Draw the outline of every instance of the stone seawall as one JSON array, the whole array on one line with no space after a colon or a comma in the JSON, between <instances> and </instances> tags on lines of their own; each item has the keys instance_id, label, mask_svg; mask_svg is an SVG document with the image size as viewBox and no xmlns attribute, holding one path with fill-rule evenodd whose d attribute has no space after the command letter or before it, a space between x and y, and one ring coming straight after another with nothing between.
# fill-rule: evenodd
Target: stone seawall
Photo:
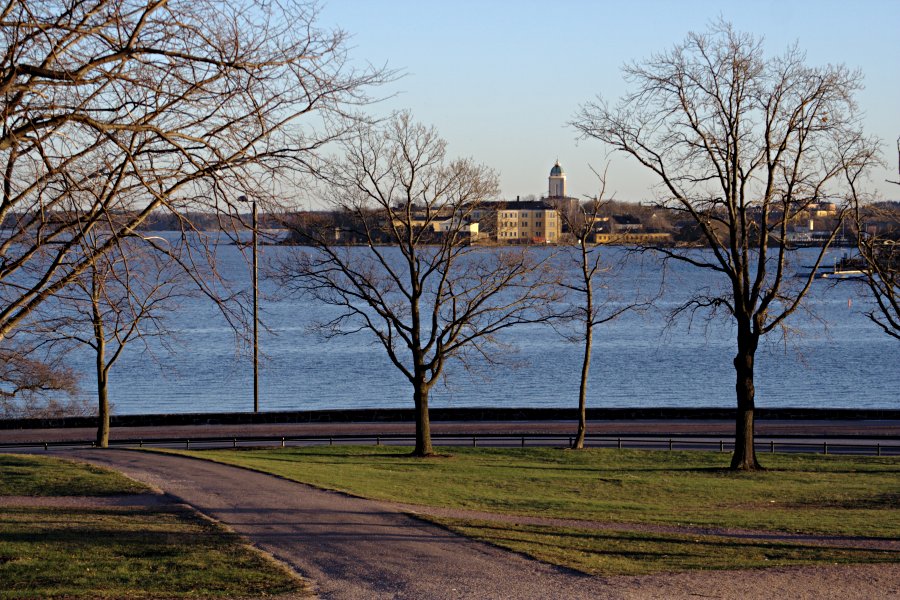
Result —
<instances>
[{"instance_id":1,"label":"stone seawall","mask_svg":"<svg viewBox=\"0 0 900 600\"><path fill-rule=\"evenodd\" d=\"M248 413L204 413L117 415L111 416L111 426L116 428L162 426L314 423L401 423L414 421L413 409L355 409L347 410L294 411ZM574 420L578 417L575 409L553 408L435 408L430 411L431 422L534 421ZM728 408L661 408L588 408L587 415L589 420L598 421L637 420L734 420L735 410ZM825 421L900 420L900 410L871 409L758 408L756 412L757 419L776 420L820 420ZM0 430L63 428L79 428L96 426L96 417L67 417L46 419L20 419L0 420Z\"/></svg>"}]
</instances>

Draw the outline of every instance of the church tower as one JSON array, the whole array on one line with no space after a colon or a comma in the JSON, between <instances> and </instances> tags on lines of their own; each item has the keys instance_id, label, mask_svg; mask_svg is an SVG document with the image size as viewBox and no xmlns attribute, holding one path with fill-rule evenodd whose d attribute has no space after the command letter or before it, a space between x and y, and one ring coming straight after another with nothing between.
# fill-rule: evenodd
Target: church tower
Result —
<instances>
[{"instance_id":1,"label":"church tower","mask_svg":"<svg viewBox=\"0 0 900 600\"><path fill-rule=\"evenodd\" d=\"M566 197L566 176L559 163L558 159L553 168L551 169L549 179L549 197L553 198L562 197Z\"/></svg>"}]
</instances>

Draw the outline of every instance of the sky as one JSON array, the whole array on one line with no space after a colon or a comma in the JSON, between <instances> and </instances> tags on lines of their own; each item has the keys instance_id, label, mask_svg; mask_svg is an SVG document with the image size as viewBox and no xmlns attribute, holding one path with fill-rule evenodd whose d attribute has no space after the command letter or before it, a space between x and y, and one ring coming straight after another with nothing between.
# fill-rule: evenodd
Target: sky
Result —
<instances>
[{"instance_id":1,"label":"sky","mask_svg":"<svg viewBox=\"0 0 900 600\"><path fill-rule=\"evenodd\" d=\"M779 54L795 42L807 53L807 65L843 64L863 71L865 89L857 95L867 133L881 137L886 167L874 173L869 187L886 199L900 199L900 186L884 182L897 179L897 139L900 135L900 43L900 0L819 1L803 0L756 1L648 0L617 1L557 0L548 3L524 0L332 0L323 4L318 24L328 28L338 27L349 33L352 59L400 70L403 76L373 92L386 99L369 108L379 116L398 109L409 109L417 121L434 126L448 142L451 157L468 157L499 171L502 199L546 194L550 169L558 159L567 175L568 194L579 198L597 193L599 184L590 167L600 170L609 164L607 190L621 201L653 201L653 179L621 154L609 154L597 140L581 140L569 123L581 105L600 96L613 103L627 90L620 68L625 64L671 48L691 31L703 31L720 16L740 30L764 37L767 56Z\"/></svg>"}]
</instances>

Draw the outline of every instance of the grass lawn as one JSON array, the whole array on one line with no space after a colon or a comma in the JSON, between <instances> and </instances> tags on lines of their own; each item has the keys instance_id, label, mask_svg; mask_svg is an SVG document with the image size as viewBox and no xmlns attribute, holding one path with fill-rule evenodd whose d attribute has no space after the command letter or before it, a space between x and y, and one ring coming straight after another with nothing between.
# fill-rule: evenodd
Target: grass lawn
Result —
<instances>
[{"instance_id":1,"label":"grass lawn","mask_svg":"<svg viewBox=\"0 0 900 600\"><path fill-rule=\"evenodd\" d=\"M621 531L604 531L478 521L465 521L441 518L433 520L458 533L522 553L546 562L572 568L589 574L610 575L636 575L704 569L741 569L765 567L856 563L897 562L900 558L898 552L845 548L837 549L798 544L769 543L752 540L709 536Z\"/></svg>"},{"instance_id":2,"label":"grass lawn","mask_svg":"<svg viewBox=\"0 0 900 600\"><path fill-rule=\"evenodd\" d=\"M737 473L726 470L727 457L717 453L594 449L590 450L451 448L450 455L419 460L405 455L410 449L380 446L195 451L188 454L277 474L298 481L374 499L520 515L599 521L742 528L896 539L900 534L900 459L890 458L778 454L764 456L767 472ZM727 568L811 563L899 561L900 553L888 551L822 549L808 546L720 538L549 527L435 519L458 531L553 562L593 573L625 574L700 568Z\"/></svg>"},{"instance_id":3,"label":"grass lawn","mask_svg":"<svg viewBox=\"0 0 900 600\"><path fill-rule=\"evenodd\" d=\"M147 507L76 507L17 506L0 508L0 598L220 598L255 597L303 590L303 583L280 566L243 542L238 536L188 510L170 505ZM0 455L0 495L33 496L104 496L145 492L148 488L114 472L87 465L43 457Z\"/></svg>"},{"instance_id":4,"label":"grass lawn","mask_svg":"<svg viewBox=\"0 0 900 600\"><path fill-rule=\"evenodd\" d=\"M148 492L148 488L144 485L112 471L91 465L41 456L0 454L0 496L104 496Z\"/></svg>"}]
</instances>

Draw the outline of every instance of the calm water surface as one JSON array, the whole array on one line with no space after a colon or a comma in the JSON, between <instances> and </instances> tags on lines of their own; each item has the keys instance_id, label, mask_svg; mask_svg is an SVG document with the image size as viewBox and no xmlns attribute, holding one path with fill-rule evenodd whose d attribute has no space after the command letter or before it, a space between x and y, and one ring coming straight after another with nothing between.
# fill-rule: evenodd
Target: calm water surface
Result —
<instances>
[{"instance_id":1,"label":"calm water surface","mask_svg":"<svg viewBox=\"0 0 900 600\"><path fill-rule=\"evenodd\" d=\"M681 319L672 327L665 316L694 290L715 283L710 274L682 266L666 270L666 285L655 309L625 316L596 330L589 407L702 406L729 407L734 405L732 356L735 350L729 322ZM900 408L900 344L882 333L862 314L870 307L859 284L848 282L831 284L817 281L806 305L816 315L798 314L787 323L802 333L785 343L775 337L758 352L757 391L759 407L823 407ZM328 309L307 298L265 298L260 305L267 330L261 331L262 362L260 378L262 411L352 408L408 407L412 404L410 386L364 333L323 342L308 330L311 322L328 315ZM252 410L252 367L246 348L239 352L232 330L210 302L198 298L171 316L170 326L178 333L174 356L157 347L153 359L136 344L128 348L111 374L111 396L116 414L246 411ZM431 398L434 407L569 407L576 402L582 350L544 326L529 326L510 331L504 339L515 352L506 352L507 366L480 369L476 375L451 367L446 385L437 386ZM655 291L662 276L658 262L630 263L609 285L619 297L631 297L637 289ZM249 268L236 247L223 249L221 272L234 283L249 282ZM91 356L83 352L75 361L85 373L83 394L91 397ZM261 249L264 261L290 249L267 246ZM263 283L265 296L274 292L271 284ZM621 250L609 249L610 259L620 256Z\"/></svg>"}]
</instances>

